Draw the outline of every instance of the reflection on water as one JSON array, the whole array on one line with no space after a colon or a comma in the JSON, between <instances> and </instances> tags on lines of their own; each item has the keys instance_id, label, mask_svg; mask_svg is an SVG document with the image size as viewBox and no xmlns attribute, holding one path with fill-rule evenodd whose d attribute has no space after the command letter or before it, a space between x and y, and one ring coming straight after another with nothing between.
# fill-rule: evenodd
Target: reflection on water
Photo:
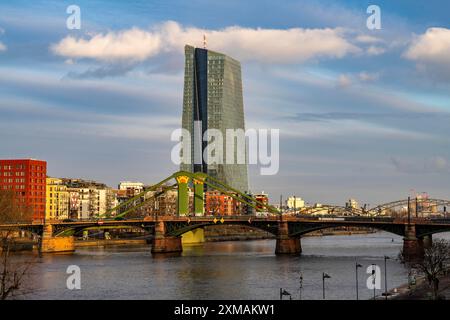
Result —
<instances>
[{"instance_id":1,"label":"reflection on water","mask_svg":"<svg viewBox=\"0 0 450 320\"><path fill-rule=\"evenodd\" d=\"M407 282L407 270L395 259L402 245L402 238L381 232L367 235L309 237L302 239L303 255L299 257L274 256L275 243L274 239L242 242L216 242L199 245L185 246L184 251L180 257L152 257L148 246L96 248L79 248L74 255L45 255L34 270L33 283L35 291L26 298L39 299L279 299L279 287L284 288L292 294L294 299L299 299L299 274L303 274L302 299L322 299L322 271L327 273L332 277L326 280L326 299L356 299L355 261L363 265L359 272L359 294L361 299L367 299L373 296L373 290L366 289L366 268L373 263L380 265L384 277L384 254L393 258L387 263L389 288ZM81 269L81 290L66 290L66 270L69 265L78 265ZM384 288L376 293L381 294Z\"/></svg>"}]
</instances>

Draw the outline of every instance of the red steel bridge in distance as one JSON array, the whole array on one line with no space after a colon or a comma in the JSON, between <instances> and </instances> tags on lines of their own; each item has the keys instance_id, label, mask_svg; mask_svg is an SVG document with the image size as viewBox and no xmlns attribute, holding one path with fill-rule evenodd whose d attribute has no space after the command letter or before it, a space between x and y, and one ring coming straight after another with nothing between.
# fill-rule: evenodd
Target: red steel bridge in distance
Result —
<instances>
[{"instance_id":1,"label":"red steel bridge in distance","mask_svg":"<svg viewBox=\"0 0 450 320\"><path fill-rule=\"evenodd\" d=\"M118 206L107 211L104 215L81 221L73 220L36 222L32 223L14 222L0 225L0 230L25 230L39 235L41 252L46 253L69 252L75 251L74 234L89 228L100 228L104 230L122 227L141 228L153 234L151 250L153 254L175 254L183 252L181 236L187 232L213 225L241 225L266 231L276 236L275 253L281 255L298 255L302 252L301 237L307 233L328 228L345 227L360 227L386 231L403 237L403 253L405 258L412 260L420 258L427 247L431 246L433 234L450 231L450 219L446 217L446 207L450 204L449 200L427 199L428 203L432 203L438 210L434 212L434 218L421 217L417 209L417 200L414 213L412 213L411 200L401 200L377 206L369 210L327 205L316 208L304 208L293 214L284 214L272 206L260 202L248 195L238 191L205 174L179 171ZM247 215L221 216L204 216L204 188L205 184L212 188L230 196L238 201L254 208L265 208L267 216ZM154 215L141 218L126 218L129 214L145 205L152 198L144 196L151 191L155 191L171 180L177 181L170 187L178 190L177 215ZM379 214L389 212L393 208L407 205L408 217L397 217ZM189 184L193 185L194 192L193 209L189 205ZM326 211L326 215L314 215L317 210ZM160 196L159 192L153 196Z\"/></svg>"}]
</instances>

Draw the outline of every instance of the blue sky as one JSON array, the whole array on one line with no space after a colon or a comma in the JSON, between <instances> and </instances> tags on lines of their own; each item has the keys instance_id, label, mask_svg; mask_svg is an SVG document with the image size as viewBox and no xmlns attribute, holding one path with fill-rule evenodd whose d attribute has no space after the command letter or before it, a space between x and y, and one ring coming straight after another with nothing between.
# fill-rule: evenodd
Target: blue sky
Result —
<instances>
[{"instance_id":1,"label":"blue sky","mask_svg":"<svg viewBox=\"0 0 450 320\"><path fill-rule=\"evenodd\" d=\"M273 176L261 176L257 167L250 167L250 181L253 192L266 191L275 202L280 194L301 196L309 202L343 204L350 196L370 205L406 197L413 192L427 192L434 197L449 198L450 158L450 3L446 1L285 1L281 4L273 1L143 1L0 1L0 158L32 157L48 160L49 175L63 177L81 177L99 180L114 186L121 180L138 180L151 184L178 169L171 163L170 152L174 144L169 135L181 125L183 74L183 47L185 43L201 46L203 33L208 35L208 48L223 52L241 61L243 74L244 104L247 128L280 128L280 172ZM81 30L66 29L66 7L76 3L81 9ZM381 31L366 28L367 8L372 3L381 8Z\"/></svg>"}]
</instances>

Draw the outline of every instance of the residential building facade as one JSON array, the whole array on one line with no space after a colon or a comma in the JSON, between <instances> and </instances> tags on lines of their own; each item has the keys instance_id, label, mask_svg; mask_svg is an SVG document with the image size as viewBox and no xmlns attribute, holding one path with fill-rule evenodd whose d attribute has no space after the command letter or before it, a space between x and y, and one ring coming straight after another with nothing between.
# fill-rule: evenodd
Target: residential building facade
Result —
<instances>
[{"instance_id":1,"label":"residential building facade","mask_svg":"<svg viewBox=\"0 0 450 320\"><path fill-rule=\"evenodd\" d=\"M43 221L45 216L46 202L46 186L47 162L45 161L33 159L14 159L8 160L4 159L0 161L0 190L9 190L13 192L15 197L15 205L24 210L31 210L33 220Z\"/></svg>"},{"instance_id":2,"label":"residential building facade","mask_svg":"<svg viewBox=\"0 0 450 320\"><path fill-rule=\"evenodd\" d=\"M242 214L244 206L238 201L232 197L223 193L219 191L214 190L205 192L205 215L213 215L226 216L237 215Z\"/></svg>"},{"instance_id":3,"label":"residential building facade","mask_svg":"<svg viewBox=\"0 0 450 320\"><path fill-rule=\"evenodd\" d=\"M267 211L267 209L264 205L268 205L269 203L269 199L268 194L262 192L258 194L253 195L255 199L263 204L265 204L263 205L257 204L256 207L256 211L259 212L263 212Z\"/></svg>"},{"instance_id":4,"label":"residential building facade","mask_svg":"<svg viewBox=\"0 0 450 320\"><path fill-rule=\"evenodd\" d=\"M291 196L287 198L287 208L290 209L300 209L305 207L305 202L301 197Z\"/></svg>"},{"instance_id":5,"label":"residential building facade","mask_svg":"<svg viewBox=\"0 0 450 320\"><path fill-rule=\"evenodd\" d=\"M80 179L62 179L64 183L68 188L70 201L69 200L70 217L76 219L89 219L105 215L108 211L111 216L115 215L115 212L109 212L110 208L111 209L118 205L117 194L113 189L108 187L104 184L93 181L89 181Z\"/></svg>"},{"instance_id":6,"label":"residential building facade","mask_svg":"<svg viewBox=\"0 0 450 320\"><path fill-rule=\"evenodd\" d=\"M121 181L118 186L118 189L121 191L126 191L126 194L132 196L136 195L140 193L144 190L144 184L140 182L122 181Z\"/></svg>"},{"instance_id":7,"label":"residential building facade","mask_svg":"<svg viewBox=\"0 0 450 320\"><path fill-rule=\"evenodd\" d=\"M64 185L62 179L48 177L46 180L46 220L58 220L69 219L70 195L66 185Z\"/></svg>"}]
</instances>

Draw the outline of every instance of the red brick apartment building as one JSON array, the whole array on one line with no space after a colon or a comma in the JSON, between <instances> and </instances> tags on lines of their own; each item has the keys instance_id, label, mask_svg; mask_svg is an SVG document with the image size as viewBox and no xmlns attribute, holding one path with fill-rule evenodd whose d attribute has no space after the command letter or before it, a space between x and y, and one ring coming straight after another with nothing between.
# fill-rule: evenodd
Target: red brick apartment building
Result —
<instances>
[{"instance_id":1,"label":"red brick apartment building","mask_svg":"<svg viewBox=\"0 0 450 320\"><path fill-rule=\"evenodd\" d=\"M15 192L16 200L18 205L31 208L34 220L43 220L45 215L46 199L46 185L47 163L46 161L31 159L23 159L1 160L0 158L0 190L11 190Z\"/></svg>"},{"instance_id":2,"label":"red brick apartment building","mask_svg":"<svg viewBox=\"0 0 450 320\"><path fill-rule=\"evenodd\" d=\"M206 202L205 211L205 215L222 215L227 216L240 214L241 210L241 204L236 200L230 196L222 194L220 191L207 191L205 194L205 204Z\"/></svg>"}]
</instances>

